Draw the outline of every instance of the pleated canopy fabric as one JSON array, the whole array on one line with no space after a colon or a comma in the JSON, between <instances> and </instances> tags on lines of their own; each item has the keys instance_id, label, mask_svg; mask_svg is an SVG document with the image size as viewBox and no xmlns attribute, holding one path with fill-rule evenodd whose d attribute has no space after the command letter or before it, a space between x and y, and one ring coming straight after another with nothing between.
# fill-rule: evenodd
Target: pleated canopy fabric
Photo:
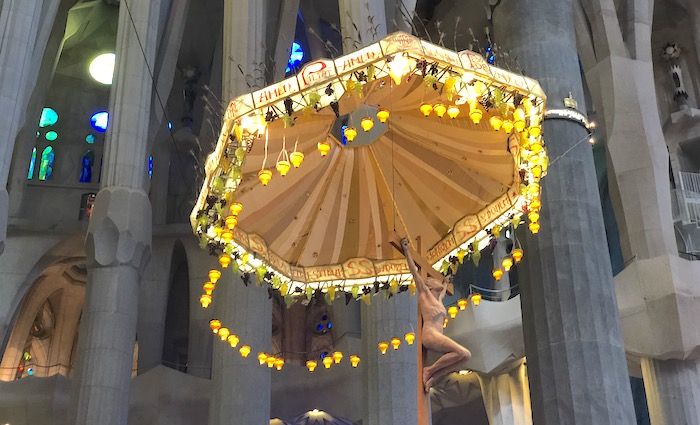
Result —
<instances>
[{"instance_id":1,"label":"pleated canopy fabric","mask_svg":"<svg viewBox=\"0 0 700 425\"><path fill-rule=\"evenodd\" d=\"M512 114L523 98L529 106L528 127L538 131L546 99L536 81L492 67L474 52L455 53L403 33L396 33L376 44L334 61L320 60L307 64L297 76L233 100L228 107L218 146L207 162L205 183L192 215L193 230L213 254L231 255L237 262L246 252L254 255L239 265L258 270L262 267L292 285L317 285L331 281L341 289L358 282L371 282L377 276L400 276L409 273L403 256L388 243L396 235L420 239L428 261L434 265L476 240L484 239L486 229L521 215L527 202L522 192L523 177L532 167L523 155L530 142L542 144L540 136L522 129L514 132L495 131L490 117ZM257 176L261 168L274 171L277 160L286 158L282 151L304 153L304 162L284 176L275 173L268 185L262 185ZM243 205L229 244L222 232L225 210L233 201ZM456 118L423 115L420 105L447 105L460 110ZM358 111L373 120L375 138L365 137ZM343 140L340 123L358 130L358 141ZM330 153L324 157L317 150L319 143L330 143ZM382 125L375 114L377 110L388 111L389 119ZM480 120L469 114L473 111L483 115ZM485 94L475 92L478 83ZM397 71L399 62L407 64ZM539 185L533 193L539 196Z\"/></svg>"}]
</instances>

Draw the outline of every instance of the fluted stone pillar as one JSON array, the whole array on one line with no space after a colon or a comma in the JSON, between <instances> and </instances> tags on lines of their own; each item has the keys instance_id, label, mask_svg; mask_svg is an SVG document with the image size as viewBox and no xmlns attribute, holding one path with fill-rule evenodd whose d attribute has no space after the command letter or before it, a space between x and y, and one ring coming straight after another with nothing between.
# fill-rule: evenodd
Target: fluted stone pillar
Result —
<instances>
[{"instance_id":1,"label":"fluted stone pillar","mask_svg":"<svg viewBox=\"0 0 700 425\"><path fill-rule=\"evenodd\" d=\"M9 205L7 184L15 141L20 127L25 119L25 113L40 63L34 58L43 56L47 40L40 36L42 19L45 25L52 25L57 12L57 4L46 4L41 0L6 0L0 2L0 61L0 141L0 213L0 255L4 251Z\"/></svg>"},{"instance_id":2,"label":"fluted stone pillar","mask_svg":"<svg viewBox=\"0 0 700 425\"><path fill-rule=\"evenodd\" d=\"M364 1L350 0L338 0L342 38L343 36L343 49L344 53L350 53L373 42L377 41L386 36L387 32L387 21L384 0L368 0Z\"/></svg>"},{"instance_id":3,"label":"fluted stone pillar","mask_svg":"<svg viewBox=\"0 0 700 425\"><path fill-rule=\"evenodd\" d=\"M235 350L226 342L215 339L212 373L212 394L210 404L209 425L267 425L270 420L271 380L270 369L260 366L256 357L259 352L271 352L271 330L272 305L265 286L257 286L252 282L256 279L252 275L249 286L244 286L239 276L226 271L218 283L215 293L213 307L218 319L241 339L239 345ZM243 358L239 352L239 347L245 344L253 348L248 358Z\"/></svg>"},{"instance_id":4,"label":"fluted stone pillar","mask_svg":"<svg viewBox=\"0 0 700 425\"><path fill-rule=\"evenodd\" d=\"M641 364L644 383L651 425L700 425L700 360L658 360L643 358Z\"/></svg>"},{"instance_id":5,"label":"fluted stone pillar","mask_svg":"<svg viewBox=\"0 0 700 425\"><path fill-rule=\"evenodd\" d=\"M137 321L139 287L141 275L150 256L152 234L150 201L143 188L146 170L146 149L150 116L152 83L147 64L154 64L156 46L157 24L160 8L160 0L129 1L129 11L123 3L120 9L116 51L115 81L112 87L110 103L111 122L105 146L104 167L102 175L102 187L97 196L86 239L88 274L85 305L80 330L77 373L76 425L123 425L127 423L130 380ZM145 56L137 39L137 35L144 48Z\"/></svg>"},{"instance_id":6,"label":"fluted stone pillar","mask_svg":"<svg viewBox=\"0 0 700 425\"><path fill-rule=\"evenodd\" d=\"M405 333L417 328L417 308L416 297L404 292L386 300L383 295L373 297L371 306L362 305L362 335L364 350L363 358L364 368L363 372L367 388L364 396L366 409L363 424L370 425L417 425L417 393L419 386L417 364L418 355L416 351L418 344L408 347L403 337ZM381 355L377 347L379 341L388 341L397 336L402 342L399 350L395 351L390 347L386 355Z\"/></svg>"},{"instance_id":7,"label":"fluted stone pillar","mask_svg":"<svg viewBox=\"0 0 700 425\"><path fill-rule=\"evenodd\" d=\"M518 366L507 372L496 375L485 375L479 374L478 378L481 389L485 407L490 425L533 425L530 401L530 396L527 373L527 367L523 361Z\"/></svg>"},{"instance_id":8,"label":"fluted stone pillar","mask_svg":"<svg viewBox=\"0 0 700 425\"><path fill-rule=\"evenodd\" d=\"M532 400L533 422L539 425L631 425L635 423L634 412L603 221L592 154L585 129L571 121L545 121L544 133L551 162L548 175L543 181L542 228L537 236L528 236L521 289L524 335ZM495 16L497 42L517 57L526 74L539 80L548 95L548 108L564 108L563 99L571 92L578 101L580 109L586 111L573 22L573 0L521 0L497 9Z\"/></svg>"},{"instance_id":9,"label":"fluted stone pillar","mask_svg":"<svg viewBox=\"0 0 700 425\"><path fill-rule=\"evenodd\" d=\"M223 76L222 91L222 99L225 105L235 97L266 86L264 74L261 70L264 66L266 55L266 30L267 26L265 2L258 0L224 0L224 20L223 63L222 72ZM239 66L247 75L242 75Z\"/></svg>"}]
</instances>

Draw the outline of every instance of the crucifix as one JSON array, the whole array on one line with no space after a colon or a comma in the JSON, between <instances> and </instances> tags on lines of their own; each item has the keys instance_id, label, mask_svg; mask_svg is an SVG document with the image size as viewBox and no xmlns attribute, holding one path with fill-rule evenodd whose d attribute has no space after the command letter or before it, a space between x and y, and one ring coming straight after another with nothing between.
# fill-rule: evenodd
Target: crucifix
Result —
<instances>
[{"instance_id":1,"label":"crucifix","mask_svg":"<svg viewBox=\"0 0 700 425\"><path fill-rule=\"evenodd\" d=\"M405 238L399 240L395 237L390 243L405 256L416 285L418 300L418 327L417 331L418 397L417 401L418 413L418 425L430 425L430 407L429 390L438 379L454 371L457 365L470 359L471 352L443 334L443 326L446 315L443 299L447 292L453 293L453 287L451 282L435 270L419 255L412 248L409 240ZM428 366L424 366L428 349L443 354L436 362ZM417 244L420 251L420 239Z\"/></svg>"}]
</instances>

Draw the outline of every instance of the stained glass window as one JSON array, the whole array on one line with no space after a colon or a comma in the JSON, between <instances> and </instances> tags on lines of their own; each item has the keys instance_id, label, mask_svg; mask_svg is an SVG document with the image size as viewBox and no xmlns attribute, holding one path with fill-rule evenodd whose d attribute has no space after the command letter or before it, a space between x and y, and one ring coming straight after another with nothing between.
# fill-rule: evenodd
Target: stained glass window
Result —
<instances>
[{"instance_id":1,"label":"stained glass window","mask_svg":"<svg viewBox=\"0 0 700 425\"><path fill-rule=\"evenodd\" d=\"M49 107L43 108L39 122L39 128L43 128L51 126L57 123L59 118L57 112L53 109Z\"/></svg>"},{"instance_id":2,"label":"stained glass window","mask_svg":"<svg viewBox=\"0 0 700 425\"><path fill-rule=\"evenodd\" d=\"M31 180L33 179L36 161L37 151L36 147L34 147L32 151L32 152L28 169L27 179Z\"/></svg>"},{"instance_id":3,"label":"stained glass window","mask_svg":"<svg viewBox=\"0 0 700 425\"><path fill-rule=\"evenodd\" d=\"M304 51L302 47L299 43L295 41L292 44L289 61L288 60L288 65L286 69L286 74L297 69L302 62L304 58Z\"/></svg>"},{"instance_id":4,"label":"stained glass window","mask_svg":"<svg viewBox=\"0 0 700 425\"><path fill-rule=\"evenodd\" d=\"M94 113L90 119L91 125L96 131L103 133L107 130L108 125L109 121L109 114L105 111Z\"/></svg>"},{"instance_id":5,"label":"stained glass window","mask_svg":"<svg viewBox=\"0 0 700 425\"><path fill-rule=\"evenodd\" d=\"M148 170L149 178L152 177L153 173L153 157L151 154L148 159Z\"/></svg>"},{"instance_id":6,"label":"stained glass window","mask_svg":"<svg viewBox=\"0 0 700 425\"><path fill-rule=\"evenodd\" d=\"M43 150L41 157L39 172L39 180L44 181L51 178L53 171L55 158L55 154L53 149L50 145Z\"/></svg>"},{"instance_id":7,"label":"stained glass window","mask_svg":"<svg viewBox=\"0 0 700 425\"><path fill-rule=\"evenodd\" d=\"M92 168L94 161L94 154L92 150L87 150L83 156L81 162L81 173L79 179L80 183L88 183L92 181Z\"/></svg>"}]
</instances>

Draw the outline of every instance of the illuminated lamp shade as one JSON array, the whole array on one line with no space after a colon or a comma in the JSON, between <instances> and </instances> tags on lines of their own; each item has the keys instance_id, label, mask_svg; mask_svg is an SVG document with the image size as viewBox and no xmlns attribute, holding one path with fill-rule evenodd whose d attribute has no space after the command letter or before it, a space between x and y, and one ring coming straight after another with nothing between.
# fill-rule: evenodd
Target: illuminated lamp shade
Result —
<instances>
[{"instance_id":1,"label":"illuminated lamp shade","mask_svg":"<svg viewBox=\"0 0 700 425\"><path fill-rule=\"evenodd\" d=\"M343 356L342 352L338 351L335 351L332 355L333 360L335 364L340 364L343 358Z\"/></svg>"},{"instance_id":2,"label":"illuminated lamp shade","mask_svg":"<svg viewBox=\"0 0 700 425\"><path fill-rule=\"evenodd\" d=\"M39 122L39 127L42 128L48 127L54 125L58 122L59 117L56 111L49 107L43 107Z\"/></svg>"},{"instance_id":3,"label":"illuminated lamp shade","mask_svg":"<svg viewBox=\"0 0 700 425\"><path fill-rule=\"evenodd\" d=\"M317 366L317 362L313 360L310 360L306 362L306 366L309 371L309 372L313 373Z\"/></svg>"},{"instance_id":4,"label":"illuminated lamp shade","mask_svg":"<svg viewBox=\"0 0 700 425\"><path fill-rule=\"evenodd\" d=\"M401 340L399 338L395 337L391 339L391 343L393 350L398 350L401 344Z\"/></svg>"},{"instance_id":5,"label":"illuminated lamp shade","mask_svg":"<svg viewBox=\"0 0 700 425\"><path fill-rule=\"evenodd\" d=\"M489 122L493 130L498 131L502 128L503 123L503 119L501 117L493 115L489 120Z\"/></svg>"},{"instance_id":6,"label":"illuminated lamp shade","mask_svg":"<svg viewBox=\"0 0 700 425\"><path fill-rule=\"evenodd\" d=\"M457 301L457 304L460 310L465 311L468 305L468 300L463 298L462 298Z\"/></svg>"},{"instance_id":7,"label":"illuminated lamp shade","mask_svg":"<svg viewBox=\"0 0 700 425\"><path fill-rule=\"evenodd\" d=\"M528 218L530 222L538 222L540 217L539 213L533 211L528 214Z\"/></svg>"},{"instance_id":8,"label":"illuminated lamp shade","mask_svg":"<svg viewBox=\"0 0 700 425\"><path fill-rule=\"evenodd\" d=\"M522 259L524 255L523 249L517 248L513 250L511 254L516 264L520 262Z\"/></svg>"},{"instance_id":9,"label":"illuminated lamp shade","mask_svg":"<svg viewBox=\"0 0 700 425\"><path fill-rule=\"evenodd\" d=\"M232 334L227 337L227 340L231 347L233 348L237 347L237 346L239 342L240 341L238 336L234 334Z\"/></svg>"},{"instance_id":10,"label":"illuminated lamp shade","mask_svg":"<svg viewBox=\"0 0 700 425\"><path fill-rule=\"evenodd\" d=\"M331 147L330 143L327 141L322 141L317 144L317 148L321 155L323 157L327 156L330 151Z\"/></svg>"},{"instance_id":11,"label":"illuminated lamp shade","mask_svg":"<svg viewBox=\"0 0 700 425\"><path fill-rule=\"evenodd\" d=\"M393 58L389 63L389 74L395 84L398 85L401 83L403 77L410 72L411 65L411 61L403 54L396 54Z\"/></svg>"},{"instance_id":12,"label":"illuminated lamp shade","mask_svg":"<svg viewBox=\"0 0 700 425\"><path fill-rule=\"evenodd\" d=\"M109 116L108 112L104 111L100 111L92 115L90 119L91 126L98 132L104 133L107 130L109 122Z\"/></svg>"},{"instance_id":13,"label":"illuminated lamp shade","mask_svg":"<svg viewBox=\"0 0 700 425\"><path fill-rule=\"evenodd\" d=\"M239 202L235 202L231 204L230 209L232 215L237 216L241 213L243 209L243 205Z\"/></svg>"},{"instance_id":14,"label":"illuminated lamp shade","mask_svg":"<svg viewBox=\"0 0 700 425\"><path fill-rule=\"evenodd\" d=\"M221 321L217 319L213 319L211 320L210 321L210 328L214 334L218 333L218 332L221 327Z\"/></svg>"},{"instance_id":15,"label":"illuminated lamp shade","mask_svg":"<svg viewBox=\"0 0 700 425\"><path fill-rule=\"evenodd\" d=\"M504 120L501 128L507 133L509 134L513 131L514 125L514 123L510 120Z\"/></svg>"},{"instance_id":16,"label":"illuminated lamp shade","mask_svg":"<svg viewBox=\"0 0 700 425\"><path fill-rule=\"evenodd\" d=\"M266 353L262 352L260 352L257 357L260 365L262 365L261 366L265 364L268 357L268 356Z\"/></svg>"},{"instance_id":17,"label":"illuminated lamp shade","mask_svg":"<svg viewBox=\"0 0 700 425\"><path fill-rule=\"evenodd\" d=\"M513 259L514 258L506 256L508 257L504 257L502 261L502 265L505 271L510 271L510 270L514 263Z\"/></svg>"},{"instance_id":18,"label":"illuminated lamp shade","mask_svg":"<svg viewBox=\"0 0 700 425\"><path fill-rule=\"evenodd\" d=\"M474 306L478 306L480 303L482 299L482 297L480 293L475 293L471 295L471 300L474 305Z\"/></svg>"},{"instance_id":19,"label":"illuminated lamp shade","mask_svg":"<svg viewBox=\"0 0 700 425\"><path fill-rule=\"evenodd\" d=\"M208 276L211 282L215 284L219 280L221 276L221 272L219 270L213 269L208 272Z\"/></svg>"},{"instance_id":20,"label":"illuminated lamp shade","mask_svg":"<svg viewBox=\"0 0 700 425\"><path fill-rule=\"evenodd\" d=\"M211 282L205 282L203 285L203 289L206 295L207 295L211 296L215 288L215 284Z\"/></svg>"},{"instance_id":21,"label":"illuminated lamp shade","mask_svg":"<svg viewBox=\"0 0 700 425\"><path fill-rule=\"evenodd\" d=\"M369 132L374 126L374 122L372 118L370 117L366 117L361 120L361 126L365 132Z\"/></svg>"},{"instance_id":22,"label":"illuminated lamp shade","mask_svg":"<svg viewBox=\"0 0 700 425\"><path fill-rule=\"evenodd\" d=\"M58 137L58 133L54 131L50 131L46 133L45 138L48 142L55 141Z\"/></svg>"},{"instance_id":23,"label":"illuminated lamp shade","mask_svg":"<svg viewBox=\"0 0 700 425\"><path fill-rule=\"evenodd\" d=\"M483 116L483 112L479 106L475 103L470 106L470 112L469 116L472 121L475 125L479 124Z\"/></svg>"},{"instance_id":24,"label":"illuminated lamp shade","mask_svg":"<svg viewBox=\"0 0 700 425\"><path fill-rule=\"evenodd\" d=\"M277 162L276 167L276 168L278 172L282 177L286 176L291 168L291 164L289 161L285 160L281 160Z\"/></svg>"},{"instance_id":25,"label":"illuminated lamp shade","mask_svg":"<svg viewBox=\"0 0 700 425\"><path fill-rule=\"evenodd\" d=\"M221 233L221 241L227 244L231 242L233 238L233 233L230 231L225 231Z\"/></svg>"},{"instance_id":26,"label":"illuminated lamp shade","mask_svg":"<svg viewBox=\"0 0 700 425\"><path fill-rule=\"evenodd\" d=\"M227 268L230 264L232 260L231 261L231 257L227 254L223 254L219 257L219 261L220 265L224 268Z\"/></svg>"},{"instance_id":27,"label":"illuminated lamp shade","mask_svg":"<svg viewBox=\"0 0 700 425\"><path fill-rule=\"evenodd\" d=\"M251 351L251 347L248 345L243 345L239 350L239 352L243 358L247 358Z\"/></svg>"},{"instance_id":28,"label":"illuminated lamp shade","mask_svg":"<svg viewBox=\"0 0 700 425\"><path fill-rule=\"evenodd\" d=\"M458 307L453 305L454 306L450 306L447 311L451 319L457 318L456 317L459 310L459 308Z\"/></svg>"},{"instance_id":29,"label":"illuminated lamp shade","mask_svg":"<svg viewBox=\"0 0 700 425\"><path fill-rule=\"evenodd\" d=\"M322 361L326 369L330 369L333 363L333 359L329 356L325 356Z\"/></svg>"},{"instance_id":30,"label":"illuminated lamp shade","mask_svg":"<svg viewBox=\"0 0 700 425\"><path fill-rule=\"evenodd\" d=\"M274 365L277 371L281 371L285 363L284 359L278 358L277 360L276 358Z\"/></svg>"},{"instance_id":31,"label":"illuminated lamp shade","mask_svg":"<svg viewBox=\"0 0 700 425\"><path fill-rule=\"evenodd\" d=\"M387 109L383 108L380 108L376 114L377 117L381 123L386 123L390 115L390 113Z\"/></svg>"},{"instance_id":32,"label":"illuminated lamp shade","mask_svg":"<svg viewBox=\"0 0 700 425\"><path fill-rule=\"evenodd\" d=\"M222 341L226 341L229 335L230 335L230 331L228 328L224 327L223 327L219 329L218 334L219 336Z\"/></svg>"},{"instance_id":33,"label":"illuminated lamp shade","mask_svg":"<svg viewBox=\"0 0 700 425\"><path fill-rule=\"evenodd\" d=\"M379 343L378 344L378 348L382 355L386 354L389 345L387 342L383 341Z\"/></svg>"},{"instance_id":34,"label":"illuminated lamp shade","mask_svg":"<svg viewBox=\"0 0 700 425\"><path fill-rule=\"evenodd\" d=\"M235 215L231 215L231 216L226 217L225 222L226 227L230 230L234 229L238 223L238 219Z\"/></svg>"},{"instance_id":35,"label":"illuminated lamp shade","mask_svg":"<svg viewBox=\"0 0 700 425\"><path fill-rule=\"evenodd\" d=\"M444 117L445 113L447 112L447 108L444 104L440 103L435 103L437 104L433 105L433 110L438 117L440 118Z\"/></svg>"},{"instance_id":36,"label":"illuminated lamp shade","mask_svg":"<svg viewBox=\"0 0 700 425\"><path fill-rule=\"evenodd\" d=\"M452 119L454 119L459 115L460 111L459 107L455 105L450 105L452 106L448 107L447 112L448 116Z\"/></svg>"},{"instance_id":37,"label":"illuminated lamp shade","mask_svg":"<svg viewBox=\"0 0 700 425\"><path fill-rule=\"evenodd\" d=\"M517 132L521 132L525 129L526 125L525 118L526 120L526 115L524 109L520 108L516 108L513 114L514 124L515 129Z\"/></svg>"},{"instance_id":38,"label":"illuminated lamp shade","mask_svg":"<svg viewBox=\"0 0 700 425\"><path fill-rule=\"evenodd\" d=\"M112 84L115 65L115 53L105 53L100 55L99 55L92 60L89 65L89 72L93 79L101 84L110 85Z\"/></svg>"},{"instance_id":39,"label":"illuminated lamp shade","mask_svg":"<svg viewBox=\"0 0 700 425\"><path fill-rule=\"evenodd\" d=\"M433 110L433 106L427 103L423 103L419 108L421 112L426 117L427 117L431 114Z\"/></svg>"},{"instance_id":40,"label":"illuminated lamp shade","mask_svg":"<svg viewBox=\"0 0 700 425\"><path fill-rule=\"evenodd\" d=\"M203 294L200 298L200 303L203 309L204 308L208 308L212 301L212 297L211 295Z\"/></svg>"},{"instance_id":41,"label":"illuminated lamp shade","mask_svg":"<svg viewBox=\"0 0 700 425\"><path fill-rule=\"evenodd\" d=\"M350 126L345 128L344 133L345 138L350 142L354 141L358 133L356 129L353 127L351 127Z\"/></svg>"},{"instance_id":42,"label":"illuminated lamp shade","mask_svg":"<svg viewBox=\"0 0 700 425\"><path fill-rule=\"evenodd\" d=\"M541 135L541 127L539 126L533 126L529 128L529 135L532 137L540 137Z\"/></svg>"},{"instance_id":43,"label":"illuminated lamp shade","mask_svg":"<svg viewBox=\"0 0 700 425\"><path fill-rule=\"evenodd\" d=\"M361 360L359 356L355 355L351 355L350 357L350 361L353 368L357 368Z\"/></svg>"},{"instance_id":44,"label":"illuminated lamp shade","mask_svg":"<svg viewBox=\"0 0 700 425\"><path fill-rule=\"evenodd\" d=\"M304 158L304 154L303 153L298 151L295 151L290 154L290 160L294 167L295 168L299 168L303 162Z\"/></svg>"},{"instance_id":45,"label":"illuminated lamp shade","mask_svg":"<svg viewBox=\"0 0 700 425\"><path fill-rule=\"evenodd\" d=\"M266 360L267 367L270 368L274 367L277 358L273 356L268 356Z\"/></svg>"},{"instance_id":46,"label":"illuminated lamp shade","mask_svg":"<svg viewBox=\"0 0 700 425\"><path fill-rule=\"evenodd\" d=\"M497 268L492 271L492 275L496 281L500 280L504 274L504 272L501 268Z\"/></svg>"},{"instance_id":47,"label":"illuminated lamp shade","mask_svg":"<svg viewBox=\"0 0 700 425\"><path fill-rule=\"evenodd\" d=\"M539 232L540 228L540 224L537 222L533 222L529 224L529 228L532 234L536 234Z\"/></svg>"},{"instance_id":48,"label":"illuminated lamp shade","mask_svg":"<svg viewBox=\"0 0 700 425\"><path fill-rule=\"evenodd\" d=\"M263 186L267 186L271 180L272 178L272 171L268 169L263 169L258 172L258 177L260 182Z\"/></svg>"}]
</instances>

